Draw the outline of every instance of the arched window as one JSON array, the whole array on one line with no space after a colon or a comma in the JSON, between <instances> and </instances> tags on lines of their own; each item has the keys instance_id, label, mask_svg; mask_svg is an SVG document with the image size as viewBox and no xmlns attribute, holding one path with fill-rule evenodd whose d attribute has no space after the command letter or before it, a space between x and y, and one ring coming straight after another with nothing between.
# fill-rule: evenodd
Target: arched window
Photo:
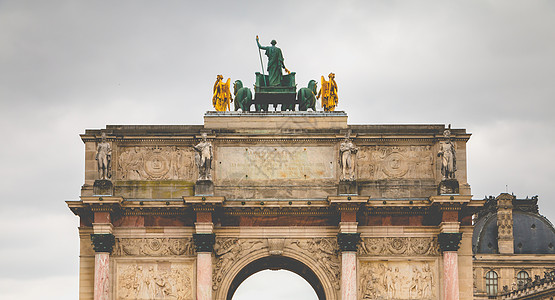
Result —
<instances>
[{"instance_id":1,"label":"arched window","mask_svg":"<svg viewBox=\"0 0 555 300\"><path fill-rule=\"evenodd\" d=\"M490 271L486 273L486 292L488 296L493 296L497 295L498 291L498 274L494 271Z\"/></svg>"},{"instance_id":2,"label":"arched window","mask_svg":"<svg viewBox=\"0 0 555 300\"><path fill-rule=\"evenodd\" d=\"M517 275L517 282L519 285L524 284L526 283L528 278L529 278L529 274L525 271L519 271Z\"/></svg>"}]
</instances>

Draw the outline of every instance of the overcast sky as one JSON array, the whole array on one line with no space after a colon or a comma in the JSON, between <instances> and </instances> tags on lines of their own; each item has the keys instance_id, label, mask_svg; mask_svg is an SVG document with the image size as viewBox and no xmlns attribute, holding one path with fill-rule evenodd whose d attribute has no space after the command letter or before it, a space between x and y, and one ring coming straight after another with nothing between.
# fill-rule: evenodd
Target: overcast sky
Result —
<instances>
[{"instance_id":1,"label":"overcast sky","mask_svg":"<svg viewBox=\"0 0 555 300\"><path fill-rule=\"evenodd\" d=\"M260 64L254 37L259 34L263 45L276 38L284 54L286 66L296 73L299 86L334 71L339 88L339 109L348 112L350 124L451 123L454 128L465 128L473 134L468 144L468 179L476 199L507 191L519 197L539 195L540 213L555 221L554 161L555 147L555 1L547 1L297 1L0 1L0 123L4 143L0 150L2 161L0 229L0 299L78 299L78 221L63 201L78 199L84 171L84 147L78 135L88 128L104 128L106 124L201 124L204 112L211 109L211 89L218 73L251 87Z\"/></svg>"}]
</instances>

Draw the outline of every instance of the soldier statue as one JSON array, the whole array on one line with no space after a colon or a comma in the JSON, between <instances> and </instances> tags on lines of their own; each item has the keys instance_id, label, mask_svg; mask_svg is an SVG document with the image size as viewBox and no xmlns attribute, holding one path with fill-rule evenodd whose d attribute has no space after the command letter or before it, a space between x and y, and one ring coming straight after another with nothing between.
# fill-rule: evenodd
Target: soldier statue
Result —
<instances>
[{"instance_id":1,"label":"soldier statue","mask_svg":"<svg viewBox=\"0 0 555 300\"><path fill-rule=\"evenodd\" d=\"M193 148L197 151L195 157L195 161L199 171L199 175L198 180L212 180L211 171L212 166L213 154L212 144L207 141L207 134L203 132L202 137L202 141Z\"/></svg>"},{"instance_id":2,"label":"soldier statue","mask_svg":"<svg viewBox=\"0 0 555 300\"><path fill-rule=\"evenodd\" d=\"M444 137L445 141L440 144L440 149L438 153L438 157L441 157L441 172L443 181L453 179L455 179L456 165L456 154L454 145L450 137L451 132L450 131L450 124L449 128L444 131Z\"/></svg>"},{"instance_id":3,"label":"soldier statue","mask_svg":"<svg viewBox=\"0 0 555 300\"><path fill-rule=\"evenodd\" d=\"M110 144L106 140L106 134L102 133L101 137L101 141L98 145L97 149L97 153L95 159L97 160L99 176L99 180L108 180L111 176L111 164L112 150Z\"/></svg>"},{"instance_id":4,"label":"soldier statue","mask_svg":"<svg viewBox=\"0 0 555 300\"><path fill-rule=\"evenodd\" d=\"M358 152L358 148L354 145L347 135L344 140L340 145L340 161L339 161L342 172L341 180L347 181L351 181L355 180L355 163L356 153Z\"/></svg>"}]
</instances>

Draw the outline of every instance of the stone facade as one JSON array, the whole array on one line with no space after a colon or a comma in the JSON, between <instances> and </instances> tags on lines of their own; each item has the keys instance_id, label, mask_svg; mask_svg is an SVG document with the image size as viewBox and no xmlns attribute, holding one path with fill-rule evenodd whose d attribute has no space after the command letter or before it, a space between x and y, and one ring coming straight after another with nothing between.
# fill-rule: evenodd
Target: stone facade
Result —
<instances>
[{"instance_id":1,"label":"stone facade","mask_svg":"<svg viewBox=\"0 0 555 300\"><path fill-rule=\"evenodd\" d=\"M80 299L99 299L95 292L95 256L106 254L109 284L100 288L112 299L229 299L248 274L267 268L281 268L296 272L308 281L321 299L472 299L472 215L484 204L484 200L472 200L466 173L466 143L471 136L463 129L451 129L451 139L456 149L458 194L441 195L437 192L442 177L437 155L445 125L348 125L345 112L278 112L258 113L208 112L203 125L145 126L109 126L100 130L88 130L80 136L85 144L85 177L80 200L67 202L71 210L80 217ZM93 187L99 179L95 154L103 132L112 150L111 191L99 195ZM210 180L197 181L199 172L193 147L204 138L213 148ZM340 192L345 182L340 165L340 146L347 135L356 148L351 154L355 174L349 177L348 193ZM114 236L113 248L104 253L92 247L91 234L109 234ZM461 240L459 249L440 248L439 238L446 234L456 234ZM454 273L445 273L447 261L455 266ZM447 283L456 290L443 289Z\"/></svg>"}]
</instances>

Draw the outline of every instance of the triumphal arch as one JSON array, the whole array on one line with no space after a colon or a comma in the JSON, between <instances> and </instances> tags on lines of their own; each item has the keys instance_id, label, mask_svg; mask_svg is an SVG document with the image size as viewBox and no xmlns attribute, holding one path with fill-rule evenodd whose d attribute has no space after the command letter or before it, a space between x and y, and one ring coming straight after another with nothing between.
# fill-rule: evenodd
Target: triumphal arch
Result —
<instances>
[{"instance_id":1,"label":"triumphal arch","mask_svg":"<svg viewBox=\"0 0 555 300\"><path fill-rule=\"evenodd\" d=\"M484 202L472 200L466 173L466 143L471 136L463 129L452 129L443 125L349 125L345 111L302 111L206 112L202 125L109 125L103 129L87 130L80 136L85 145L85 179L79 201L66 201L71 211L80 217L80 299L230 299L241 282L249 276L263 269L285 269L297 273L309 282L320 299L471 299L473 290L471 241L472 235L471 216Z\"/></svg>"}]
</instances>

